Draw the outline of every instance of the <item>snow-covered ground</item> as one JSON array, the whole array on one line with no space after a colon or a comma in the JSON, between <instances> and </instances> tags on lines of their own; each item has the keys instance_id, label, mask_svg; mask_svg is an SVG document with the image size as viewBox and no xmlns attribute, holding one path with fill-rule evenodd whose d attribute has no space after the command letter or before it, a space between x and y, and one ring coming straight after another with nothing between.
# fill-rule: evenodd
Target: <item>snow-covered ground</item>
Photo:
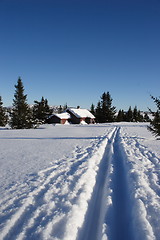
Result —
<instances>
[{"instance_id":1,"label":"snow-covered ground","mask_svg":"<svg viewBox=\"0 0 160 240\"><path fill-rule=\"evenodd\" d=\"M160 141L156 140L146 129L146 124L121 123L115 124L79 125L47 125L43 126L39 129L21 130L0 130L0 239L11 240L18 240L22 239L29 240L43 239L48 240L122 240L149 240L160 239Z\"/></svg>"}]
</instances>

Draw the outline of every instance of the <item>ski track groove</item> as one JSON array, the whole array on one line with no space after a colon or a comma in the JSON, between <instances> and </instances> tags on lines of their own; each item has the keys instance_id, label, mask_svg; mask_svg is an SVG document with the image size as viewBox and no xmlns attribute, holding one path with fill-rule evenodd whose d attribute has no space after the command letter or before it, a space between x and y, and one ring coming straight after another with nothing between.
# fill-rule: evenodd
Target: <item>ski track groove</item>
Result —
<instances>
[{"instance_id":1,"label":"ski track groove","mask_svg":"<svg viewBox=\"0 0 160 240\"><path fill-rule=\"evenodd\" d=\"M112 211L110 211L110 215L112 220L112 224L109 224L108 228L110 228L110 239L114 239L133 240L133 236L134 236L133 232L132 217L131 211L132 207L132 200L129 192L129 188L124 164L124 158L121 152L120 137L120 128L118 128L113 142L113 150L112 161L113 171L111 179L112 179L112 190L113 188L112 197Z\"/></svg>"},{"instance_id":2,"label":"ski track groove","mask_svg":"<svg viewBox=\"0 0 160 240\"><path fill-rule=\"evenodd\" d=\"M132 240L133 238L132 220L132 216L130 212L132 203L131 201L124 168L123 158L120 152L119 137L120 128L116 128L113 132L108 141L103 158L101 162L97 176L96 183L92 197L90 201L89 206L84 223L82 228L79 232L78 240L97 240L102 239L105 234L107 239L116 240ZM131 226L126 229L126 224ZM107 201L112 203L107 205ZM107 225L107 229L105 229Z\"/></svg>"}]
</instances>

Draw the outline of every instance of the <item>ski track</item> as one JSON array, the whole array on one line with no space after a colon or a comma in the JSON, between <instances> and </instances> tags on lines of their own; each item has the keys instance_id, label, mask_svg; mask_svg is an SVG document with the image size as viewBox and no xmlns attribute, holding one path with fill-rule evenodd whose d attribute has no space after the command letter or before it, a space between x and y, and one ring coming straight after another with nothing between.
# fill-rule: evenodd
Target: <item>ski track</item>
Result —
<instances>
[{"instance_id":1,"label":"ski track","mask_svg":"<svg viewBox=\"0 0 160 240\"><path fill-rule=\"evenodd\" d=\"M60 160L55 160L54 165L35 174L27 176L26 181L22 184L16 184L7 189L4 198L0 200L0 223L0 239L7 240L41 239L52 240L113 240L156 240L160 239L159 235L160 229L159 223L160 215L160 159L144 145L140 143L136 137L132 137L121 127L116 127L111 129L110 133L92 141L89 147L83 148L76 146L71 158L64 158Z\"/></svg>"},{"instance_id":2,"label":"ski track","mask_svg":"<svg viewBox=\"0 0 160 240\"><path fill-rule=\"evenodd\" d=\"M146 147L142 145L135 139L129 136L125 138L121 132L121 128L117 128L113 133L107 145L97 176L96 183L82 229L79 232L78 240L97 240L101 239L106 240L137 240L142 239L149 240L160 239L159 235L160 229L159 223L160 215L160 197L159 193L160 185L160 162L154 153L153 153Z\"/></svg>"},{"instance_id":3,"label":"ski track","mask_svg":"<svg viewBox=\"0 0 160 240\"><path fill-rule=\"evenodd\" d=\"M126 168L130 190L133 200L133 211L134 225L136 236L135 234L136 239L160 239L160 227L159 223L160 215L160 160L155 154L142 144L138 142L137 138L128 136L128 134L124 133L121 141L123 154L126 159Z\"/></svg>"},{"instance_id":4,"label":"ski track","mask_svg":"<svg viewBox=\"0 0 160 240\"><path fill-rule=\"evenodd\" d=\"M130 198L129 190L127 185L127 181L124 167L123 158L120 149L119 140L120 128L116 128L112 134L108 143L106 147L104 155L97 176L96 184L94 190L86 216L84 223L84 225L80 231L78 240L95 240L102 239L121 240L119 239L128 240L132 240L134 235L133 233L132 220L132 216L130 211L132 202Z\"/></svg>"},{"instance_id":5,"label":"ski track","mask_svg":"<svg viewBox=\"0 0 160 240\"><path fill-rule=\"evenodd\" d=\"M69 239L67 236L71 230L66 224L78 213L79 208L82 207L82 215L80 223L77 223L77 228L80 227L87 207L87 200L90 198L95 181L95 178L98 167L97 167L102 157L104 147L106 144L107 140L106 136L103 136L98 139L94 140L90 146L84 149L77 146L73 155L73 159L62 159L57 161L52 168L50 167L36 174L29 176L25 183L24 183L19 186L18 184L11 186L6 192L5 196L0 203L2 207L0 209L2 213L0 217L1 222L0 229L0 238L3 239L50 239ZM76 228L72 235L74 240L77 233ZM17 193L17 187L19 190Z\"/></svg>"}]
</instances>

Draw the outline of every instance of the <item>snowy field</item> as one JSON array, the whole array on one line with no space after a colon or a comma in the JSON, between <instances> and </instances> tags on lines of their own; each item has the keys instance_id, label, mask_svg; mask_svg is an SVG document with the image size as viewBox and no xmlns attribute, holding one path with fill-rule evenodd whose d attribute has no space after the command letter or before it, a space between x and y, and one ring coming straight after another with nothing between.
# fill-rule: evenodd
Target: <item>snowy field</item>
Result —
<instances>
[{"instance_id":1,"label":"snowy field","mask_svg":"<svg viewBox=\"0 0 160 240\"><path fill-rule=\"evenodd\" d=\"M0 130L0 240L34 240L38 239L51 240L143 240L160 240L160 140L157 140L147 131L146 124L139 123L113 123L115 124L85 125L44 125L40 129L20 130Z\"/></svg>"}]
</instances>

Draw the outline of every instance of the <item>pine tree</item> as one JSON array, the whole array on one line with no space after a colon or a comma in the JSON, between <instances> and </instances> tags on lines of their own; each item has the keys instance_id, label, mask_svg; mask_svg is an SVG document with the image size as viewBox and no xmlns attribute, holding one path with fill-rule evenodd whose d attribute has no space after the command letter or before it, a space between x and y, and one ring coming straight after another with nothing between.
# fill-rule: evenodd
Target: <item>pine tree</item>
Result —
<instances>
[{"instance_id":1,"label":"pine tree","mask_svg":"<svg viewBox=\"0 0 160 240\"><path fill-rule=\"evenodd\" d=\"M8 120L5 109L3 106L2 98L0 95L0 126L5 126L7 123L7 118Z\"/></svg>"},{"instance_id":2,"label":"pine tree","mask_svg":"<svg viewBox=\"0 0 160 240\"><path fill-rule=\"evenodd\" d=\"M139 122L143 122L144 120L143 114L142 116L140 109L139 111L138 109L137 120Z\"/></svg>"},{"instance_id":3,"label":"pine tree","mask_svg":"<svg viewBox=\"0 0 160 240\"><path fill-rule=\"evenodd\" d=\"M16 90L15 91L13 102L13 107L11 115L11 127L17 129L31 128L33 125L32 116L31 111L28 104L27 103L27 95L24 95L24 87L21 78L18 78L17 85L15 85Z\"/></svg>"},{"instance_id":4,"label":"pine tree","mask_svg":"<svg viewBox=\"0 0 160 240\"><path fill-rule=\"evenodd\" d=\"M48 104L48 100L46 98L45 100L43 96L42 95L41 101L34 101L33 112L34 120L36 124L41 124L45 123L47 118L48 118L48 116L52 114L52 110L50 108Z\"/></svg>"},{"instance_id":5,"label":"pine tree","mask_svg":"<svg viewBox=\"0 0 160 240\"><path fill-rule=\"evenodd\" d=\"M93 103L92 104L90 110L90 111L94 116L95 114L95 107Z\"/></svg>"},{"instance_id":6,"label":"pine tree","mask_svg":"<svg viewBox=\"0 0 160 240\"><path fill-rule=\"evenodd\" d=\"M45 98L44 103L45 117L45 121L52 113L53 112L48 104L48 100L46 99Z\"/></svg>"},{"instance_id":7,"label":"pine tree","mask_svg":"<svg viewBox=\"0 0 160 240\"><path fill-rule=\"evenodd\" d=\"M150 122L150 119L147 113L145 111L144 118L145 123L146 122Z\"/></svg>"},{"instance_id":8,"label":"pine tree","mask_svg":"<svg viewBox=\"0 0 160 240\"><path fill-rule=\"evenodd\" d=\"M96 122L101 123L102 123L102 114L101 103L102 102L98 101L97 106L95 112Z\"/></svg>"},{"instance_id":9,"label":"pine tree","mask_svg":"<svg viewBox=\"0 0 160 240\"><path fill-rule=\"evenodd\" d=\"M131 106L130 106L126 114L126 121L128 122L132 122L133 120L133 114Z\"/></svg>"},{"instance_id":10,"label":"pine tree","mask_svg":"<svg viewBox=\"0 0 160 240\"><path fill-rule=\"evenodd\" d=\"M118 114L116 118L117 123L118 122L120 122L124 121L124 114L123 110L120 109L118 112Z\"/></svg>"},{"instance_id":11,"label":"pine tree","mask_svg":"<svg viewBox=\"0 0 160 240\"><path fill-rule=\"evenodd\" d=\"M113 105L112 107L112 102L113 98L112 100L111 96L109 92L106 93L104 92L101 97L102 101L101 99L102 116L102 122L113 122L115 119L116 108Z\"/></svg>"},{"instance_id":12,"label":"pine tree","mask_svg":"<svg viewBox=\"0 0 160 240\"><path fill-rule=\"evenodd\" d=\"M148 130L152 132L156 137L159 136L160 136L160 99L156 98L152 96L151 97L155 103L157 107L157 111L155 112L151 111L151 109L149 109L149 110L153 117L153 120L150 121L150 126L148 126Z\"/></svg>"},{"instance_id":13,"label":"pine tree","mask_svg":"<svg viewBox=\"0 0 160 240\"><path fill-rule=\"evenodd\" d=\"M96 121L100 123L111 122L113 122L115 119L116 109L113 105L112 107L112 100L111 96L109 92L106 93L104 92L101 97L101 101L98 101L97 106L95 110Z\"/></svg>"},{"instance_id":14,"label":"pine tree","mask_svg":"<svg viewBox=\"0 0 160 240\"><path fill-rule=\"evenodd\" d=\"M122 111L122 121L126 121L126 115L123 109Z\"/></svg>"},{"instance_id":15,"label":"pine tree","mask_svg":"<svg viewBox=\"0 0 160 240\"><path fill-rule=\"evenodd\" d=\"M133 120L134 122L138 122L138 113L137 106L135 106L133 110Z\"/></svg>"},{"instance_id":16,"label":"pine tree","mask_svg":"<svg viewBox=\"0 0 160 240\"><path fill-rule=\"evenodd\" d=\"M33 112L34 120L38 123L43 123L44 119L44 99L42 96L41 101L37 101L37 100L34 101Z\"/></svg>"},{"instance_id":17,"label":"pine tree","mask_svg":"<svg viewBox=\"0 0 160 240\"><path fill-rule=\"evenodd\" d=\"M108 113L107 100L107 94L104 92L101 97L101 102L102 116L102 121L103 123L107 122Z\"/></svg>"}]
</instances>

